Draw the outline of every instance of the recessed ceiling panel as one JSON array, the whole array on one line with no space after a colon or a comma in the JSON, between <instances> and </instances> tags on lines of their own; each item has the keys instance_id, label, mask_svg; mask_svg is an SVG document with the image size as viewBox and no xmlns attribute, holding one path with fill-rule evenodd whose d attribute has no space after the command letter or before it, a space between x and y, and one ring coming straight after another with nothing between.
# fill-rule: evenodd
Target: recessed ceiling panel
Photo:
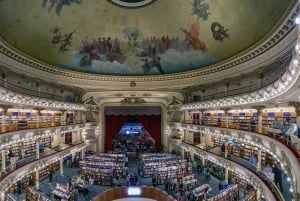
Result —
<instances>
[{"instance_id":1,"label":"recessed ceiling panel","mask_svg":"<svg viewBox=\"0 0 300 201\"><path fill-rule=\"evenodd\" d=\"M42 62L64 69L81 72L104 75L118 75L131 76L158 75L184 72L197 69L216 64L235 55L255 44L272 30L287 10L292 0L226 0L192 0L188 1L178 0L163 0L149 1L143 0L129 1L117 0L121 4L148 4L135 8L127 8L123 6L117 6L111 1L93 0L0 0L0 35L3 40L22 52Z\"/></svg>"}]
</instances>

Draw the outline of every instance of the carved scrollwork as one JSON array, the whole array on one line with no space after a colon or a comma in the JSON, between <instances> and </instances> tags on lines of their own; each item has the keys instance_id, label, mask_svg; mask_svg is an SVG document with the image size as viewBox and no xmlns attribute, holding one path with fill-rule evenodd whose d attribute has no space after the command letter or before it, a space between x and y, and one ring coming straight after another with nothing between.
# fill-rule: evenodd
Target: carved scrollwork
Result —
<instances>
[{"instance_id":1,"label":"carved scrollwork","mask_svg":"<svg viewBox=\"0 0 300 201\"><path fill-rule=\"evenodd\" d=\"M142 98L134 97L132 98L125 98L119 102L122 104L142 104L147 102Z\"/></svg>"}]
</instances>

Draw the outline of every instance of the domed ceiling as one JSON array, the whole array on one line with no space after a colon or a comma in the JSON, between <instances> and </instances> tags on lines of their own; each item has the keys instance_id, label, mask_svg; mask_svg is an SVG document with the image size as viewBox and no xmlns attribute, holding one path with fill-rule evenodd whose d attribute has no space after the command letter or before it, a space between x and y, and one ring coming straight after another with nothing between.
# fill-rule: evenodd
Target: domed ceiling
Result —
<instances>
[{"instance_id":1,"label":"domed ceiling","mask_svg":"<svg viewBox=\"0 0 300 201\"><path fill-rule=\"evenodd\" d=\"M36 59L53 66L74 71L103 75L122 75L127 76L134 75L138 76L167 74L184 72L198 69L221 62L253 46L273 29L288 9L293 0L227 0L127 0L37 0L33 1L25 0L0 0L0 35L2 39L15 48Z\"/></svg>"}]
</instances>

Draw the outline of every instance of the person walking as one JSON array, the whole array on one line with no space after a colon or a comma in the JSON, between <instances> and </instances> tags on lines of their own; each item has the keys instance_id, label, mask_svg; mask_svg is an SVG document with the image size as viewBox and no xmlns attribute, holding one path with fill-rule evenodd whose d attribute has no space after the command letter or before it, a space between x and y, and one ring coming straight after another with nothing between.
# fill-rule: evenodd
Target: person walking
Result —
<instances>
[{"instance_id":1,"label":"person walking","mask_svg":"<svg viewBox=\"0 0 300 201\"><path fill-rule=\"evenodd\" d=\"M52 183L52 179L53 173L51 169L49 172L49 182Z\"/></svg>"},{"instance_id":2,"label":"person walking","mask_svg":"<svg viewBox=\"0 0 300 201\"><path fill-rule=\"evenodd\" d=\"M282 168L281 170L280 165L278 162L273 168L274 177L275 183L278 187L279 186L280 189L283 193L282 180Z\"/></svg>"},{"instance_id":3,"label":"person walking","mask_svg":"<svg viewBox=\"0 0 300 201\"><path fill-rule=\"evenodd\" d=\"M256 121L255 121L254 117L252 117L250 123L250 128L251 132L255 132L256 125Z\"/></svg>"}]
</instances>

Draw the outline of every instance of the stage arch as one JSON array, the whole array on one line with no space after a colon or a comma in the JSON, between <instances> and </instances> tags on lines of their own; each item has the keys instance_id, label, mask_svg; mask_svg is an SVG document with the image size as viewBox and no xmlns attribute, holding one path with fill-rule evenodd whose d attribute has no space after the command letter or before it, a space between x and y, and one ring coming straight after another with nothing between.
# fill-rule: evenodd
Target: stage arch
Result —
<instances>
[{"instance_id":1,"label":"stage arch","mask_svg":"<svg viewBox=\"0 0 300 201\"><path fill-rule=\"evenodd\" d=\"M155 141L155 148L161 144L162 117L162 111L161 107L157 106L108 106L104 108L105 122L105 150L112 150L112 140L115 139L122 127L130 117L134 116L143 126L148 132Z\"/></svg>"}]
</instances>

